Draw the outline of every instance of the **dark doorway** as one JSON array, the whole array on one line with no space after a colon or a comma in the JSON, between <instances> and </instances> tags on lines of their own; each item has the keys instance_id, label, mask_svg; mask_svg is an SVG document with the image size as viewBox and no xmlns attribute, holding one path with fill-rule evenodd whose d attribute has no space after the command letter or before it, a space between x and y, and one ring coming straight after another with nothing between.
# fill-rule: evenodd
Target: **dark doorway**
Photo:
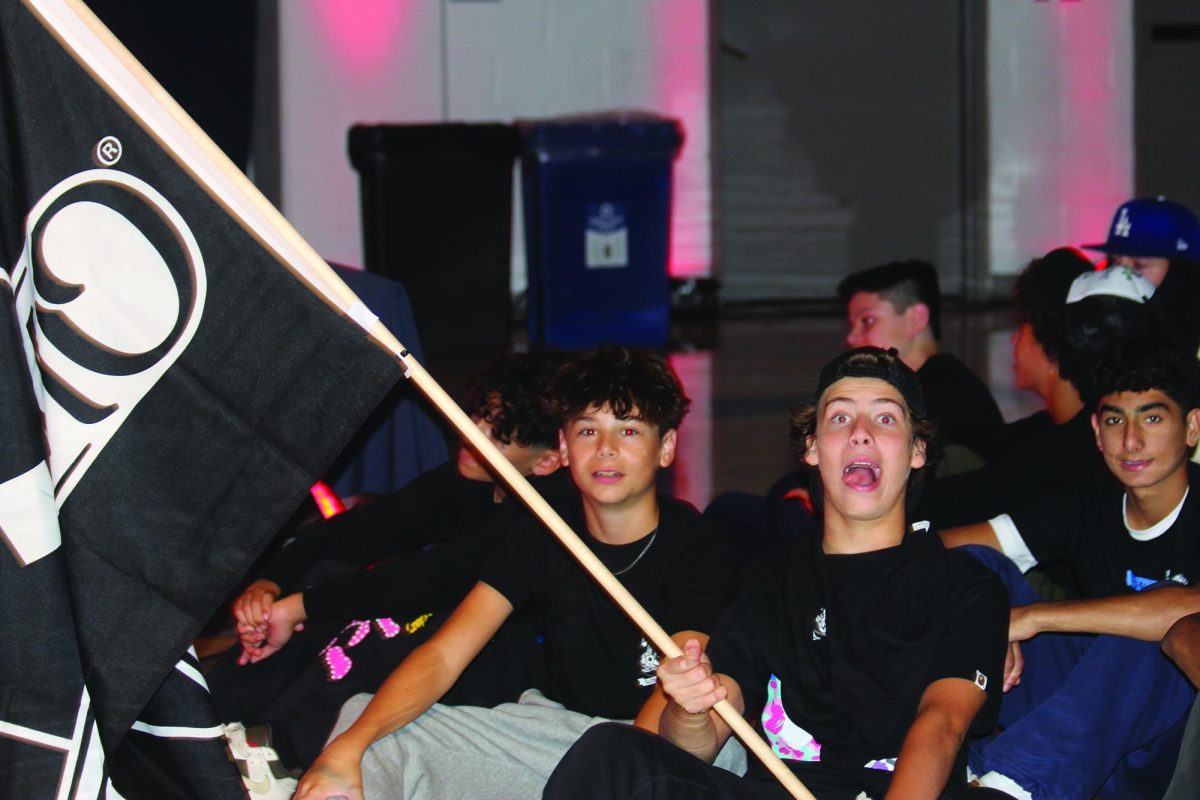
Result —
<instances>
[{"instance_id":1,"label":"dark doorway","mask_svg":"<svg viewBox=\"0 0 1200 800\"><path fill-rule=\"evenodd\" d=\"M760 0L752 2L716 2L713 15L715 36L713 112L719 274L723 300L831 298L837 281L848 272L890 260L919 257L936 262L945 292L969 295L977 242L982 238L963 209L975 208L981 185L980 80L984 38L983 9L952 0L923 3L831 3L818 0Z\"/></svg>"}]
</instances>

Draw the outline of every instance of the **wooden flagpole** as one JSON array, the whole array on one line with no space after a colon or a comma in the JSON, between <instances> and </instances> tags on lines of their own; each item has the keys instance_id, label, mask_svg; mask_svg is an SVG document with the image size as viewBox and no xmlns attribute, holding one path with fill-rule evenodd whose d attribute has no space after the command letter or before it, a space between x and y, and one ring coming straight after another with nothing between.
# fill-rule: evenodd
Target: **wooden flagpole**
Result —
<instances>
[{"instance_id":1,"label":"wooden flagpole","mask_svg":"<svg viewBox=\"0 0 1200 800\"><path fill-rule=\"evenodd\" d=\"M454 428L477 452L614 600L662 654L669 658L681 656L680 648L461 409L391 333L366 308L323 259L80 0L20 0L73 57L247 232L323 299L363 327L368 335L398 360L408 377ZM722 700L713 708L796 800L816 800L731 704Z\"/></svg>"}]
</instances>

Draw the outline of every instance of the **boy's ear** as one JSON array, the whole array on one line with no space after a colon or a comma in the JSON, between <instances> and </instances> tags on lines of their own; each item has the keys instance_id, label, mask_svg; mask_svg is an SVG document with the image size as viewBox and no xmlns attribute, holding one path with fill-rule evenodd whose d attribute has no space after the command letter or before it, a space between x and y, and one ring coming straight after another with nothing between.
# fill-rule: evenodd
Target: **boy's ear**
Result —
<instances>
[{"instance_id":1,"label":"boy's ear","mask_svg":"<svg viewBox=\"0 0 1200 800\"><path fill-rule=\"evenodd\" d=\"M671 429L662 435L660 444L658 464L659 468L666 468L674 461L676 453L677 443L677 429Z\"/></svg>"},{"instance_id":2,"label":"boy's ear","mask_svg":"<svg viewBox=\"0 0 1200 800\"><path fill-rule=\"evenodd\" d=\"M919 469L925 466L927 459L927 443L922 438L916 438L913 442L911 459L910 464L911 469Z\"/></svg>"},{"instance_id":3,"label":"boy's ear","mask_svg":"<svg viewBox=\"0 0 1200 800\"><path fill-rule=\"evenodd\" d=\"M545 476L551 474L557 470L563 462L561 452L555 449L547 448L543 452L534 463L532 469L532 475Z\"/></svg>"},{"instance_id":4,"label":"boy's ear","mask_svg":"<svg viewBox=\"0 0 1200 800\"><path fill-rule=\"evenodd\" d=\"M1200 439L1200 408L1189 410L1185 418L1186 442L1189 449L1195 447Z\"/></svg>"},{"instance_id":5,"label":"boy's ear","mask_svg":"<svg viewBox=\"0 0 1200 800\"><path fill-rule=\"evenodd\" d=\"M561 428L558 433L559 448L558 449L559 461L560 465L565 466L569 465L568 453L567 449L566 434Z\"/></svg>"},{"instance_id":6,"label":"boy's ear","mask_svg":"<svg viewBox=\"0 0 1200 800\"><path fill-rule=\"evenodd\" d=\"M910 334L914 336L929 327L930 313L929 308L925 303L917 302L911 305L903 314L909 320Z\"/></svg>"},{"instance_id":7,"label":"boy's ear","mask_svg":"<svg viewBox=\"0 0 1200 800\"><path fill-rule=\"evenodd\" d=\"M819 460L816 449L814 446L814 437L809 435L806 439L805 451L803 459L806 464L812 467L819 467Z\"/></svg>"},{"instance_id":8,"label":"boy's ear","mask_svg":"<svg viewBox=\"0 0 1200 800\"><path fill-rule=\"evenodd\" d=\"M1099 451L1103 452L1103 445L1101 440L1099 420L1096 413L1092 413L1090 417L1091 425L1094 435L1096 445Z\"/></svg>"}]
</instances>

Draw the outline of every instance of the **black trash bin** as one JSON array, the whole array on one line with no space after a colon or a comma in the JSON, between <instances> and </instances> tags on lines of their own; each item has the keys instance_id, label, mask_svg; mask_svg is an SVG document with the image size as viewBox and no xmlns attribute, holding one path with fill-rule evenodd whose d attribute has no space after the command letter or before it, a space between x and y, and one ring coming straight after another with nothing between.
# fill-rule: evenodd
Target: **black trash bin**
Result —
<instances>
[{"instance_id":1,"label":"black trash bin","mask_svg":"<svg viewBox=\"0 0 1200 800\"><path fill-rule=\"evenodd\" d=\"M672 164L683 142L682 128L676 120L645 113L621 113L519 122L522 138L522 178L528 277L528 307L530 340L569 348L582 347L605 341L657 347L667 343L669 317L668 262Z\"/></svg>"},{"instance_id":2,"label":"black trash bin","mask_svg":"<svg viewBox=\"0 0 1200 800\"><path fill-rule=\"evenodd\" d=\"M487 353L508 347L511 318L510 281L513 162L519 150L519 137L513 126L498 124L432 124L428 125L359 125L351 128L348 139L350 159L360 177L365 269L400 280L409 294L417 326L427 357L434 361L439 354Z\"/></svg>"}]
</instances>

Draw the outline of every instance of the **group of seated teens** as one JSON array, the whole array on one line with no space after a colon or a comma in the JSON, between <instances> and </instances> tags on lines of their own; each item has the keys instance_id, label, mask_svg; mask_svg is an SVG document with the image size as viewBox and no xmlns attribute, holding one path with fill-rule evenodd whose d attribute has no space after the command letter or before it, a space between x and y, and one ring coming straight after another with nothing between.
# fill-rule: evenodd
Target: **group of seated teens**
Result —
<instances>
[{"instance_id":1,"label":"group of seated teens","mask_svg":"<svg viewBox=\"0 0 1200 800\"><path fill-rule=\"evenodd\" d=\"M982 380L939 346L941 311L936 269L924 261L893 262L848 276L839 287L848 320L847 350L822 368L813 393L790 411L790 443L800 465L761 497L719 497L704 513L659 491L659 472L673 463L689 398L663 357L646 350L609 345L574 354L545 349L491 359L470 380L463 405L480 429L676 643L682 655L666 658L470 446L397 491L301 530L267 562L232 605L240 643L209 670L208 681L235 755L268 754L276 782L302 800L421 798L785 798L794 796L738 738L715 706L725 700L814 798L1196 799L1200 794L1200 499L1188 491L1200 469L1190 458L1200 437L1200 317L1181 301L1200 298L1200 265L1179 256L1177 241L1199 246L1194 217L1167 201L1137 200L1118 209L1100 270L1077 249L1061 248L1029 263L1014 284L1016 384L1039 395L1045 410L1006 425ZM1158 234L1164 214L1178 222L1165 239Z\"/></svg>"}]
</instances>

